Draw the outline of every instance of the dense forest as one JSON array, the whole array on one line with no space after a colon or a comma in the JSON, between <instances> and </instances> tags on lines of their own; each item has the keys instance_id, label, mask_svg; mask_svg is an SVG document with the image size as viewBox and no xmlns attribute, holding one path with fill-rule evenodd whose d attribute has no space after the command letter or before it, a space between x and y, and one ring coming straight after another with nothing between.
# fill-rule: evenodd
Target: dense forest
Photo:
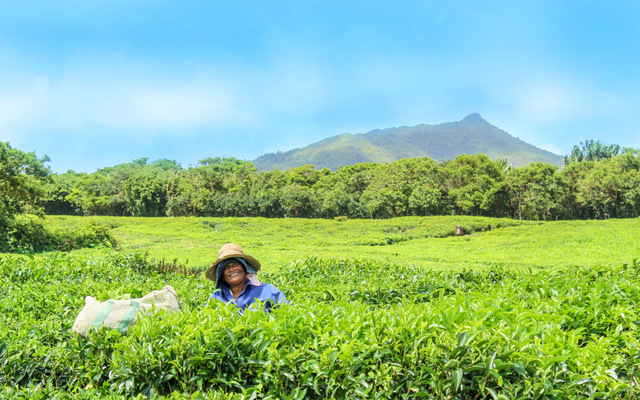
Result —
<instances>
[{"instance_id":1,"label":"dense forest","mask_svg":"<svg viewBox=\"0 0 640 400\"><path fill-rule=\"evenodd\" d=\"M405 159L384 164L364 163L342 167L334 172L328 169L318 170L309 165L284 171L276 170L259 172L251 162L230 158L207 158L188 168L182 168L176 161L139 159L129 163L101 169L91 174L72 172L51 175L52 180L46 183L42 205L47 214L138 216L241 216L327 218L386 218L411 215L465 215L503 217L532 220L614 218L639 217L640 210L640 150L626 149L593 141L587 141L573 148L562 169L550 164L534 163L524 167L512 168L503 160L492 160L484 155L462 155L452 160L439 163L427 157Z\"/></svg>"}]
</instances>

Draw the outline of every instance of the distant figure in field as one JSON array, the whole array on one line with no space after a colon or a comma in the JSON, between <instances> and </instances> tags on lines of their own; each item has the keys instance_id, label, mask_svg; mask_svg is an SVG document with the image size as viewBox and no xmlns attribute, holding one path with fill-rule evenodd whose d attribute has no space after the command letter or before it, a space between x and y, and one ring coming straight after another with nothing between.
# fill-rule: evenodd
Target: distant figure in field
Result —
<instances>
[{"instance_id":1,"label":"distant figure in field","mask_svg":"<svg viewBox=\"0 0 640 400\"><path fill-rule=\"evenodd\" d=\"M459 236L464 235L464 231L462 227L460 225L456 225L458 226L455 226L455 234Z\"/></svg>"},{"instance_id":2,"label":"distant figure in field","mask_svg":"<svg viewBox=\"0 0 640 400\"><path fill-rule=\"evenodd\" d=\"M218 251L217 258L207 270L205 276L216 284L216 291L211 295L211 299L216 299L228 303L234 303L239 309L244 309L250 306L258 300L264 302L265 311L269 311L275 305L288 302L283 293L272 284L258 282L257 273L261 267L260 262L252 256L245 254L241 246L233 243L226 243Z\"/></svg>"}]
</instances>

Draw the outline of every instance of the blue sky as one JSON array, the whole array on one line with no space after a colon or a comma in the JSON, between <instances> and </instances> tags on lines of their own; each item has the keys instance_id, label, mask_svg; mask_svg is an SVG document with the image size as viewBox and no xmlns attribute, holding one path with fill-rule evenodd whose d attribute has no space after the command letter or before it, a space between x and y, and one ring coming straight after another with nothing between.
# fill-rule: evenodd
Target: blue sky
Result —
<instances>
[{"instance_id":1,"label":"blue sky","mask_svg":"<svg viewBox=\"0 0 640 400\"><path fill-rule=\"evenodd\" d=\"M267 152L285 151L343 133L363 133L373 129L457 121L477 111L490 123L527 142L562 155L569 153L572 146L588 139L640 149L640 1L500 1L332 1L243 1L82 0L0 2L0 139L21 150L51 157L51 170L87 172L144 157L176 160L185 168L207 157L232 157L251 160Z\"/></svg>"}]
</instances>

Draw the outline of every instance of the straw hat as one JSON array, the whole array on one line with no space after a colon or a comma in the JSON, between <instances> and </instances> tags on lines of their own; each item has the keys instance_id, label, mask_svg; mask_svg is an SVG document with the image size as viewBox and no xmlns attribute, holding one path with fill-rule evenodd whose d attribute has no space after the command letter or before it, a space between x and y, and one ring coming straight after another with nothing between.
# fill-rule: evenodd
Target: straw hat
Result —
<instances>
[{"instance_id":1,"label":"straw hat","mask_svg":"<svg viewBox=\"0 0 640 400\"><path fill-rule=\"evenodd\" d=\"M216 280L216 270L217 266L220 262L230 258L237 258L245 260L256 272L260 270L261 266L260 262L252 256L245 254L241 246L233 243L226 243L219 249L216 259L207 270L205 274L206 278L215 282Z\"/></svg>"}]
</instances>

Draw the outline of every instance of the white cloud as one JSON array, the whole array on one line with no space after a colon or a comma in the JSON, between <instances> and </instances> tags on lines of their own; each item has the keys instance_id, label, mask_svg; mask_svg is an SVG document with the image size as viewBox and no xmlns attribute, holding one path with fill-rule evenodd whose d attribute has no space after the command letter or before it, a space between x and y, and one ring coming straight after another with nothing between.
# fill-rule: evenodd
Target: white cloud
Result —
<instances>
[{"instance_id":1,"label":"white cloud","mask_svg":"<svg viewBox=\"0 0 640 400\"><path fill-rule=\"evenodd\" d=\"M332 78L324 61L311 54L303 48L285 46L285 48L271 55L270 62L265 69L248 75L248 84L243 85L245 95L254 98L256 103L261 108L266 106L271 112L297 115L302 114L314 114L326 106L327 102L327 97L333 90ZM247 75L243 74L239 79L243 81L247 81Z\"/></svg>"},{"instance_id":2,"label":"white cloud","mask_svg":"<svg viewBox=\"0 0 640 400\"><path fill-rule=\"evenodd\" d=\"M47 85L46 80L40 77L34 77L31 81L19 82L20 90L15 89L4 93L0 92L0 125L13 124L23 122L28 120L35 114L42 110L46 102Z\"/></svg>"},{"instance_id":3,"label":"white cloud","mask_svg":"<svg viewBox=\"0 0 640 400\"><path fill-rule=\"evenodd\" d=\"M0 79L0 128L12 127L27 130L38 130L43 128L52 131L77 130L97 126L119 130L161 131L166 132L179 131L208 126L215 126L251 120L251 102L244 102L242 93L231 83L225 82L223 74L200 73L188 68L176 68L170 71L159 71L149 64L145 66L130 60L123 60L113 63L90 60L84 64L76 65L57 76L31 76L15 74L13 80Z\"/></svg>"},{"instance_id":4,"label":"white cloud","mask_svg":"<svg viewBox=\"0 0 640 400\"><path fill-rule=\"evenodd\" d=\"M516 103L520 113L529 118L542 123L552 123L574 118L581 115L588 115L592 107L588 100L588 94L584 90L569 83L556 81L547 81L545 82L533 82L526 84L521 87L516 95Z\"/></svg>"},{"instance_id":5,"label":"white cloud","mask_svg":"<svg viewBox=\"0 0 640 400\"><path fill-rule=\"evenodd\" d=\"M130 89L121 85L103 101L98 100L95 110L90 110L89 115L95 122L108 126L131 128L148 128L165 130L186 129L207 125L213 125L233 122L247 118L246 111L233 92L221 86L205 81L194 81L171 87L163 87L159 85L149 84Z\"/></svg>"},{"instance_id":6,"label":"white cloud","mask_svg":"<svg viewBox=\"0 0 640 400\"><path fill-rule=\"evenodd\" d=\"M20 82L0 82L0 128L10 125L29 130L80 131L90 127L112 128L114 133L134 131L138 134L150 134L161 131L165 134L183 135L197 128L258 127L270 120L281 122L281 116L298 118L314 114L326 106L330 84L325 70L311 58L300 56L279 59L264 69L225 64L218 65L214 68L187 61L177 65L165 65L158 67L151 63L102 55L93 55L83 59L72 60L60 75L36 76L21 75Z\"/></svg>"},{"instance_id":7,"label":"white cloud","mask_svg":"<svg viewBox=\"0 0 640 400\"><path fill-rule=\"evenodd\" d=\"M635 112L631 101L638 97L628 88L620 88L598 85L594 82L587 80L579 80L575 78L563 79L552 79L542 77L523 84L516 88L510 95L514 100L516 111L524 118L543 124L550 124L586 120L617 118L627 118Z\"/></svg>"}]
</instances>

